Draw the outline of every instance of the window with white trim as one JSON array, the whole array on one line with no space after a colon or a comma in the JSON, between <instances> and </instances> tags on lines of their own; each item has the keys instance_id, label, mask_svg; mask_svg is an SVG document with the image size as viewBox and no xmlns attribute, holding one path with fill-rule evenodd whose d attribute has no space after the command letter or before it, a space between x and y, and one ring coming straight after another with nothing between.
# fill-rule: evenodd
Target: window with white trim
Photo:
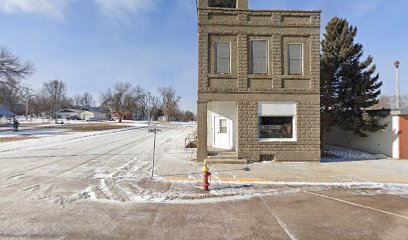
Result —
<instances>
[{"instance_id":1,"label":"window with white trim","mask_svg":"<svg viewBox=\"0 0 408 240\"><path fill-rule=\"evenodd\" d=\"M288 71L289 75L302 75L303 73L303 45L301 44L289 44L288 47Z\"/></svg>"},{"instance_id":2,"label":"window with white trim","mask_svg":"<svg viewBox=\"0 0 408 240\"><path fill-rule=\"evenodd\" d=\"M293 137L293 117L284 117L264 116L260 116L260 129L259 138L262 139L292 139Z\"/></svg>"},{"instance_id":3,"label":"window with white trim","mask_svg":"<svg viewBox=\"0 0 408 240\"><path fill-rule=\"evenodd\" d=\"M260 102L258 105L258 107L259 136L258 137L260 141L296 141L296 103L276 102Z\"/></svg>"},{"instance_id":4,"label":"window with white trim","mask_svg":"<svg viewBox=\"0 0 408 240\"><path fill-rule=\"evenodd\" d=\"M250 73L253 74L267 74L268 72L268 41L266 40L251 40L250 43Z\"/></svg>"},{"instance_id":5,"label":"window with white trim","mask_svg":"<svg viewBox=\"0 0 408 240\"><path fill-rule=\"evenodd\" d=\"M229 43L221 42L217 42L215 52L216 50L215 56L216 54L216 73L219 74L230 74L231 68L231 44Z\"/></svg>"}]
</instances>

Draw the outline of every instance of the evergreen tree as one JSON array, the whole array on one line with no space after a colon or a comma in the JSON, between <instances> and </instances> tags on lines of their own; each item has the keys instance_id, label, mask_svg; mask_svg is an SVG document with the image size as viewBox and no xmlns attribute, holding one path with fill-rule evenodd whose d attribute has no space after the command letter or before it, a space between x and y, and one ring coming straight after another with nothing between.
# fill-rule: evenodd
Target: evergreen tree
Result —
<instances>
[{"instance_id":1,"label":"evergreen tree","mask_svg":"<svg viewBox=\"0 0 408 240\"><path fill-rule=\"evenodd\" d=\"M330 127L336 125L342 129L350 131L359 136L366 137L368 131L374 132L384 128L385 126L380 124L381 116L370 115L364 110L378 103L382 83L379 79L379 74L375 74L376 67L373 63L373 58L369 55L366 60L361 60L363 53L363 45L354 42L357 32L357 28L349 25L348 20L335 17L330 21L326 27L326 32L322 41L321 74L321 121L322 147L324 147L327 132L330 131Z\"/></svg>"}]
</instances>

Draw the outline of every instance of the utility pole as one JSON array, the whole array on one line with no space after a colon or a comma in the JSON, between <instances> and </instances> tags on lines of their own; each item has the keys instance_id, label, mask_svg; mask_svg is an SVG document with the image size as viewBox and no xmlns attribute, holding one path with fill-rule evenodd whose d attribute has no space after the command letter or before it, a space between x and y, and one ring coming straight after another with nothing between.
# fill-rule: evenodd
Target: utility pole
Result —
<instances>
[{"instance_id":1,"label":"utility pole","mask_svg":"<svg viewBox=\"0 0 408 240\"><path fill-rule=\"evenodd\" d=\"M32 92L32 89L29 87L22 87L22 91L20 95L25 103L25 112L26 120L28 120L29 110L29 103L31 99L34 95Z\"/></svg>"},{"instance_id":2,"label":"utility pole","mask_svg":"<svg viewBox=\"0 0 408 240\"><path fill-rule=\"evenodd\" d=\"M26 120L28 120L29 108L29 98L27 98L26 101Z\"/></svg>"},{"instance_id":3,"label":"utility pole","mask_svg":"<svg viewBox=\"0 0 408 240\"><path fill-rule=\"evenodd\" d=\"M151 116L150 107L150 90L148 93L148 125L150 125L150 114Z\"/></svg>"},{"instance_id":4,"label":"utility pole","mask_svg":"<svg viewBox=\"0 0 408 240\"><path fill-rule=\"evenodd\" d=\"M399 72L400 60L399 62L398 60L394 62L394 64L396 71L396 106L397 110L399 110L401 106L400 105L400 85Z\"/></svg>"}]
</instances>

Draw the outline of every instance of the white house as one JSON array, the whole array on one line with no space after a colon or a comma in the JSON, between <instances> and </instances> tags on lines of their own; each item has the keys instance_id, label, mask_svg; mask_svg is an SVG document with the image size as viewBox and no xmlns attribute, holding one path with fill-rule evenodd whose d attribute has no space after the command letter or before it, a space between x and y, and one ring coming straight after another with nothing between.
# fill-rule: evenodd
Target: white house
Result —
<instances>
[{"instance_id":1,"label":"white house","mask_svg":"<svg viewBox=\"0 0 408 240\"><path fill-rule=\"evenodd\" d=\"M60 118L67 119L65 118L76 116L83 120L87 120L90 118L94 117L94 113L90 111L86 110L70 109L64 109L57 113L57 114Z\"/></svg>"}]
</instances>

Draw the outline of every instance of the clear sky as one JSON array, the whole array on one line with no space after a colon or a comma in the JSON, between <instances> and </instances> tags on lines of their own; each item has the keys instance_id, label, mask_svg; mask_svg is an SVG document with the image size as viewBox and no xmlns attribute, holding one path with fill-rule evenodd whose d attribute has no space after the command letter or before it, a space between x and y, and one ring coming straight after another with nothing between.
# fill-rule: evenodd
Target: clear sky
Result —
<instances>
[{"instance_id":1,"label":"clear sky","mask_svg":"<svg viewBox=\"0 0 408 240\"><path fill-rule=\"evenodd\" d=\"M196 111L197 83L197 39L196 0L0 0L0 45L6 46L17 55L34 63L36 67L36 73L23 82L35 88L40 87L43 81L55 79L64 80L68 85L70 95L89 91L97 97L105 90L116 82L123 81L141 85L145 89L155 92L159 86L173 86L182 97L182 108ZM359 29L358 39L364 46L365 53L373 56L381 79L384 83L383 92L390 95L395 93L393 60L399 59L402 63L401 67L402 93L408 94L408 28L405 24L408 1L402 0L250 0L250 9L305 9L322 10L322 30L331 17L336 16L346 18Z\"/></svg>"}]
</instances>

